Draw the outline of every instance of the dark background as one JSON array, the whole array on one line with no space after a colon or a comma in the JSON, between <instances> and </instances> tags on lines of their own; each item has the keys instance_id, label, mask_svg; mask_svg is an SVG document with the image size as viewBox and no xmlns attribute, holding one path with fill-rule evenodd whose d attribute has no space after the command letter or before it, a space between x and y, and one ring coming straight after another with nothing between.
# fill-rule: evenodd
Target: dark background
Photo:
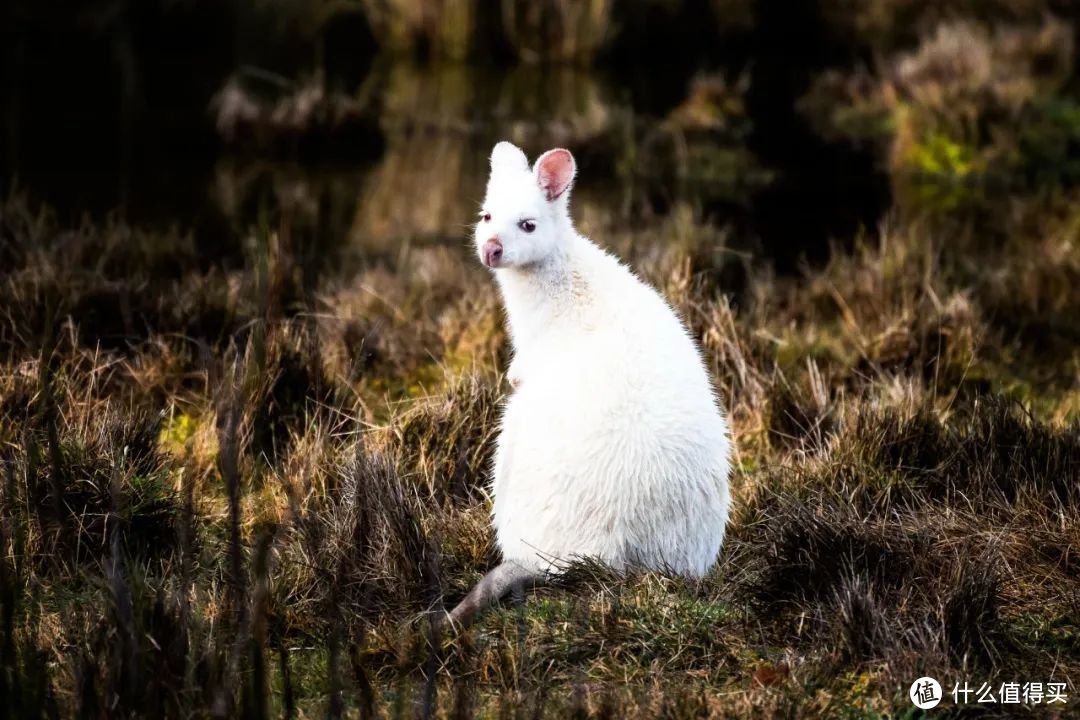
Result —
<instances>
[{"instance_id":1,"label":"dark background","mask_svg":"<svg viewBox=\"0 0 1080 720\"><path fill-rule=\"evenodd\" d=\"M381 97L369 97L362 116L349 127L299 134L303 137L246 152L216 131L211 100L235 73L254 68L290 81L318 72L330 91L354 95L381 66L404 63L427 68L462 62L493 83L522 63L497 28L500 3L479 2L474 43L465 58L447 58L420 40L403 52L381 49L361 4L344 3L325 13L319 3L270 4L192 0L68 4L14 0L3 9L0 181L47 202L68 218L117 212L136 223L176 224L220 236L228 225L209 195L214 172L221 159L240 155L247 161L267 156L301 165L311 173L365 169L387 152L377 119ZM725 18L722 3L689 0L678 3L616 3L611 12L609 40L586 60L572 62L594 77L644 125L662 118L685 99L692 80L703 73L753 77L744 101L748 132L739 140L774 180L735 202L702 197L705 215L736 228L740 244L756 248L789 270L799 257L823 258L828 240L850 238L860 227L873 230L890 200L889 184L871 148L818 137L795 107L815 73L874 61L872 41L832 22L814 0L743 3L741 13ZM489 107L474 107L465 134L482 156L500 128ZM600 174L607 158L590 158L581 146L594 187L615 181ZM540 74L551 73L566 62L541 63ZM651 198L650 206L663 213L664 198Z\"/></svg>"}]
</instances>

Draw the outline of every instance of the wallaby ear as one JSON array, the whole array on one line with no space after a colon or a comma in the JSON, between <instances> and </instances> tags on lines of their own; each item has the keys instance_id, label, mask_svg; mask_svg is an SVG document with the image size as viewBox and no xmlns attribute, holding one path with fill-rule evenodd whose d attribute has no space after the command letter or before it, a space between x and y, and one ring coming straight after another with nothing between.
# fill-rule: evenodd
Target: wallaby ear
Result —
<instances>
[{"instance_id":1,"label":"wallaby ear","mask_svg":"<svg viewBox=\"0 0 1080 720\"><path fill-rule=\"evenodd\" d=\"M539 157L534 165L534 171L538 184L548 201L553 201L565 193L570 186L576 174L576 164L572 154L567 150L558 148L547 151Z\"/></svg>"},{"instance_id":2,"label":"wallaby ear","mask_svg":"<svg viewBox=\"0 0 1080 720\"><path fill-rule=\"evenodd\" d=\"M529 169L527 157L521 149L509 142L505 141L501 141L494 146L490 159L490 162L492 171L503 169Z\"/></svg>"}]
</instances>

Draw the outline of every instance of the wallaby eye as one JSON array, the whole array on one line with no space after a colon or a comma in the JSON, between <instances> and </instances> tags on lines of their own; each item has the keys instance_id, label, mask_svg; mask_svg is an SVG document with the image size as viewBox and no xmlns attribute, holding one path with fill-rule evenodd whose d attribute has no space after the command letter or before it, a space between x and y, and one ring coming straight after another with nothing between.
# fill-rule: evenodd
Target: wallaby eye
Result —
<instances>
[{"instance_id":1,"label":"wallaby eye","mask_svg":"<svg viewBox=\"0 0 1080 720\"><path fill-rule=\"evenodd\" d=\"M481 216L482 217L482 221L486 223L491 221L491 214L487 212L483 212Z\"/></svg>"},{"instance_id":2,"label":"wallaby eye","mask_svg":"<svg viewBox=\"0 0 1080 720\"><path fill-rule=\"evenodd\" d=\"M530 220L523 220L518 223L518 227L523 231L527 233L531 233L535 230L536 226L534 221Z\"/></svg>"}]
</instances>

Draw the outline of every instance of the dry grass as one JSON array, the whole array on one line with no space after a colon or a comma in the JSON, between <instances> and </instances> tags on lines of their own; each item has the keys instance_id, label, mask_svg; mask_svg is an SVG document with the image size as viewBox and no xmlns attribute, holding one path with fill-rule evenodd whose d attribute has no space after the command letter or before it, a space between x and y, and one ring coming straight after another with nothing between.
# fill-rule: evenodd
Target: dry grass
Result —
<instances>
[{"instance_id":1,"label":"dry grass","mask_svg":"<svg viewBox=\"0 0 1080 720\"><path fill-rule=\"evenodd\" d=\"M1066 147L1077 140L1039 108L1069 101L1051 72L1043 85L1031 56L1061 45L1056 24L1043 21L1009 37L996 28L931 23L915 49L893 50L880 71L829 79L851 109L884 113L877 141L898 185L908 170L888 149L905 141L894 114L902 106L919 132L993 121L1005 133L976 146L975 156L1017 160L999 168L1011 181L951 203L927 205L904 193L878 233L834 249L827 265L777 277L766 262L725 250L726 233L677 200L663 217L626 217L590 204L580 207L582 226L665 292L698 338L730 413L737 446L734 515L718 568L698 583L647 572L621 577L585 558L550 586L493 611L465 636L432 639L427 612L458 599L494 561L485 478L504 394L505 338L493 285L455 236L443 244L407 242L415 236L447 236L449 205L438 197L397 229L378 232L365 259L337 264L297 226L304 214L282 211L272 222L216 246L182 232L155 233L112 222L69 227L21 195L0 203L0 694L7 716L285 716L864 717L909 716L908 684L925 673L944 682L1066 681L1073 706L1080 660L1080 260L1079 175L1027 176L1050 146L1037 122L1048 121ZM736 147L745 128L739 83L703 78L657 133L660 148ZM394 121L430 92L404 70L400 111L382 115L388 146L379 182L418 177L426 161L448 176L483 165L451 145L423 144L423 133ZM468 105L467 83L449 83L442 98L452 124ZM609 125L607 113L566 131L585 140ZM958 52L969 61L964 78L941 73ZM1027 90L1006 92L1001 79L1019 77ZM699 165L676 156L671 177Z\"/></svg>"},{"instance_id":2,"label":"dry grass","mask_svg":"<svg viewBox=\"0 0 1080 720\"><path fill-rule=\"evenodd\" d=\"M372 269L350 290L331 275L306 303L287 280L295 250L268 239L246 244L244 268L231 275L200 267L185 237L146 238L119 225L67 231L17 198L3 208L5 365L3 375L5 667L18 688L20 715L46 701L66 712L114 711L141 715L269 712L430 704L441 715L515 706L581 712L740 716L755 708L767 715L871 714L906 704L905 682L917 674L1074 678L1077 669L1076 600L1080 454L1076 344L1042 353L1029 345L1048 321L1076 333L1071 287L1077 264L1074 209L1039 204L1039 233L1007 240L1032 224L1016 212L1000 246L942 247L931 225L896 220L880 239L799 278L778 278L751 265L745 293L733 302L709 280L732 260L712 254L717 237L689 217L611 240L672 298L700 338L730 407L739 447L735 517L718 571L698 584L647 574L622 579L587 563L519 608L494 611L470 634L432 653L415 618L464 592L493 559L483 478L497 425L502 337L489 286L465 255L439 252L395 269ZM61 253L96 262L61 263Z\"/></svg>"}]
</instances>

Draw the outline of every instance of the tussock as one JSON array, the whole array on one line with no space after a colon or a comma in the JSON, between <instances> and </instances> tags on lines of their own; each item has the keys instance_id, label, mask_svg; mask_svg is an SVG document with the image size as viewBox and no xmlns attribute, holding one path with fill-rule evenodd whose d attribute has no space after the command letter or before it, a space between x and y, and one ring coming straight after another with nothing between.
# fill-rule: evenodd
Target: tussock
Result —
<instances>
[{"instance_id":1,"label":"tussock","mask_svg":"<svg viewBox=\"0 0 1080 720\"><path fill-rule=\"evenodd\" d=\"M151 283L122 342L90 349L80 331L82 313L34 327L14 294L1 383L3 400L5 665L20 684L19 702L155 715L199 708L321 707L325 702L380 707L382 689L480 711L496 702L596 714L607 708L676 708L737 715L743 702L798 716L851 705L842 677L862 676L859 702L888 708L912 673L1072 672L1069 615L1075 611L1077 526L1080 430L1061 389L1075 388L1058 357L1024 353L1010 345L1023 316L1000 317L1003 281L1015 306L1038 310L1061 299L1046 286L1051 268L1001 279L1015 252L1010 244L984 251L978 267L938 251L928 225L898 223L874 246L863 245L796 279L748 266L746 293L733 300L694 277L718 271L714 259L687 246L648 270L666 274L729 400L740 453L734 518L719 569L697 584L642 572L622 577L586 558L567 567L555 585L494 613L472 633L434 651L425 632L425 613L456 601L493 561L484 478L502 397L496 322L472 329L462 319L494 311L471 293L380 270L381 297L426 304L418 328L382 314L380 348L431 345L427 363L395 351L356 372L340 352L354 341L347 296L329 279L346 321L301 312L290 283L258 284L258 254L230 284L278 294L252 301L228 289L231 320L223 337L155 332L166 303L182 316L189 281ZM44 221L41 242L4 276L7 293L56 272L62 230ZM115 282L103 271L81 272L77 291L51 280L60 308ZM1072 253L1051 226L1027 252ZM699 688L727 687L736 705L715 706ZM273 265L286 278L292 254L267 243ZM832 699L806 709L806 687L829 687ZM192 264L186 272L214 284L214 273ZM474 348L474 364L458 367L464 348ZM19 200L4 212L29 217ZM57 675L43 658L72 670Z\"/></svg>"},{"instance_id":2,"label":"tussock","mask_svg":"<svg viewBox=\"0 0 1080 720\"><path fill-rule=\"evenodd\" d=\"M567 566L553 586L505 603L459 638L432 638L429 614L457 600L494 563L485 480L504 395L505 343L495 298L479 289L479 270L442 238L447 206L415 209L423 243L387 242L377 254L337 265L283 217L222 242L112 222L67 224L19 194L0 202L0 695L10 716L418 716L875 717L906 713L913 678L1066 681L1072 705L1080 666L1080 293L1077 197L1075 106L1059 77L1068 35L1041 2L991 3L981 24L962 21L969 4L879 1L832 21L869 38L876 60L850 76L822 73L803 109L822 132L875 146L897 189L896 206L881 227L834 247L827 263L780 276L763 259L725 252L726 232L705 209L676 203L665 218L588 214L586 223L669 295L700 344L728 408L735 441L732 520L718 568L698 582L637 570L621 576L587 557ZM708 145L700 104L728 103L731 88L704 81L668 125ZM409 19L402 43L454 40ZM430 172L431 153L416 151L416 169ZM463 150L443 148L453 169ZM586 27L581 52L595 46Z\"/></svg>"}]
</instances>

